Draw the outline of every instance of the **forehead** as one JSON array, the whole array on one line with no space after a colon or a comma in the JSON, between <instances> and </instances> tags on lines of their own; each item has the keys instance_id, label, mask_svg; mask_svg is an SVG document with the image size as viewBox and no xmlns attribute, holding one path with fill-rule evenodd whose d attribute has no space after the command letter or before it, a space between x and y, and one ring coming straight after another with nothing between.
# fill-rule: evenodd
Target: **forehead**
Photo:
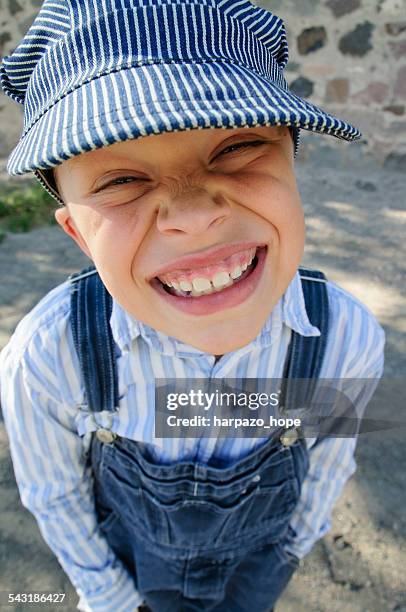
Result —
<instances>
[{"instance_id":1,"label":"forehead","mask_svg":"<svg viewBox=\"0 0 406 612\"><path fill-rule=\"evenodd\" d=\"M163 155L170 158L175 158L183 152L190 156L195 152L201 152L207 150L209 154L212 148L223 142L233 138L237 135L243 139L257 135L267 138L280 138L288 131L288 127L274 126L260 126L256 127L229 129L199 129L176 132L169 132L132 139L117 143L75 156L61 164L73 171L81 169L89 164L94 168L98 166L102 167L109 164L127 161L131 158L140 161ZM56 167L56 173L58 173L58 167Z\"/></svg>"}]
</instances>

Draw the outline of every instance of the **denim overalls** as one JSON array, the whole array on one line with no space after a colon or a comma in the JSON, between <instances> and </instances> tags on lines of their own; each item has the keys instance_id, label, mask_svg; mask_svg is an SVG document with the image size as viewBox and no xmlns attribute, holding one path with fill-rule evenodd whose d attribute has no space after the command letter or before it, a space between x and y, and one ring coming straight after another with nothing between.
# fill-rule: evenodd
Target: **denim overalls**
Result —
<instances>
[{"instance_id":1,"label":"denim overalls","mask_svg":"<svg viewBox=\"0 0 406 612\"><path fill-rule=\"evenodd\" d=\"M124 563L133 577L137 589L153 612L189 612L202 610L216 612L267 612L271 610L297 567L299 560L286 552L283 546L291 535L289 521L300 496L301 486L308 469L308 455L304 438L287 437L281 431L243 458L225 467L218 467L214 458L206 464L183 461L170 465L160 465L151 460L147 444L120 437L105 430L93 435L89 455L94 475L94 492L100 529L117 555ZM117 397L114 344L109 324L111 301L97 274L86 271L82 276L73 277L71 320L74 339L82 369L83 378L91 410L116 409ZM328 306L324 275L318 271L300 269L308 319L321 330L321 337L305 337L293 332L285 365L285 378L317 378L324 355L328 325Z\"/></svg>"}]
</instances>

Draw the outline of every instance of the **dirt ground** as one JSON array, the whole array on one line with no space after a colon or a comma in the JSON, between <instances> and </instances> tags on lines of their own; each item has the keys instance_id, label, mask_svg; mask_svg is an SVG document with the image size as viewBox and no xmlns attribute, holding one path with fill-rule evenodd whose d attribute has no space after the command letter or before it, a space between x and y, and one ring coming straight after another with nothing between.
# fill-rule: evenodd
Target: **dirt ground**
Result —
<instances>
[{"instance_id":1,"label":"dirt ground","mask_svg":"<svg viewBox=\"0 0 406 612\"><path fill-rule=\"evenodd\" d=\"M374 313L385 329L387 337L385 375L370 407L371 413L398 421L398 425L373 433L360 435L357 451L358 470L347 485L344 494L335 509L332 531L314 549L302 563L278 606L278 612L308 611L313 612L406 612L406 517L405 513L406 499L405 403L402 388L406 375L405 258L404 246L406 222L405 176L400 172L384 170L373 162L363 158L358 148L341 160L333 148L309 146L307 153L297 165L298 180L307 219L307 242L303 264L323 270L327 276L360 298ZM55 610L76 610L77 597L67 577L42 539L34 519L21 505L15 483L4 429L0 422L0 534L0 591L2 595L1 610L24 610L29 606L6 606L5 592L28 591L66 592L67 606L55 606ZM8 235L0 246L0 347L4 346L17 322L48 290L89 262L57 227L34 230L28 234Z\"/></svg>"}]
</instances>

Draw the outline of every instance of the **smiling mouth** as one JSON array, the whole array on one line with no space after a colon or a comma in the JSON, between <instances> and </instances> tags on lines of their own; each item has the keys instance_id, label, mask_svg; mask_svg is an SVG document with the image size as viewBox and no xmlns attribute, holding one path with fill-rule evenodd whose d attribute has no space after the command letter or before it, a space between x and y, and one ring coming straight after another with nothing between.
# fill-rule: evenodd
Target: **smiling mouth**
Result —
<instances>
[{"instance_id":1,"label":"smiling mouth","mask_svg":"<svg viewBox=\"0 0 406 612\"><path fill-rule=\"evenodd\" d=\"M222 271L215 274L210 278L199 276L192 280L169 281L165 282L158 277L154 277L154 281L159 283L166 293L172 296L183 298L198 299L204 296L222 292L230 287L237 285L251 275L257 266L258 262L257 254L261 247L257 247L247 261L240 265L235 266L233 270L229 271Z\"/></svg>"}]
</instances>

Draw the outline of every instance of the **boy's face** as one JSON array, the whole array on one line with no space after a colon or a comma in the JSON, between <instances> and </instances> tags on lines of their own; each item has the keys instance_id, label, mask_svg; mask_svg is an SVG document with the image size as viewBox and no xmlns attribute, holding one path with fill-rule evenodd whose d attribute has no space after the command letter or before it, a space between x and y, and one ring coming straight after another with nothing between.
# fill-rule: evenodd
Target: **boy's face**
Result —
<instances>
[{"instance_id":1,"label":"boy's face","mask_svg":"<svg viewBox=\"0 0 406 612\"><path fill-rule=\"evenodd\" d=\"M55 172L60 191L67 206L56 211L56 220L93 261L107 289L128 313L150 326L199 349L214 354L224 354L247 344L257 336L270 313L292 279L300 262L304 246L304 218L294 172L293 143L287 127L258 127L237 129L209 129L160 134L122 142L75 157L59 165Z\"/></svg>"}]
</instances>

